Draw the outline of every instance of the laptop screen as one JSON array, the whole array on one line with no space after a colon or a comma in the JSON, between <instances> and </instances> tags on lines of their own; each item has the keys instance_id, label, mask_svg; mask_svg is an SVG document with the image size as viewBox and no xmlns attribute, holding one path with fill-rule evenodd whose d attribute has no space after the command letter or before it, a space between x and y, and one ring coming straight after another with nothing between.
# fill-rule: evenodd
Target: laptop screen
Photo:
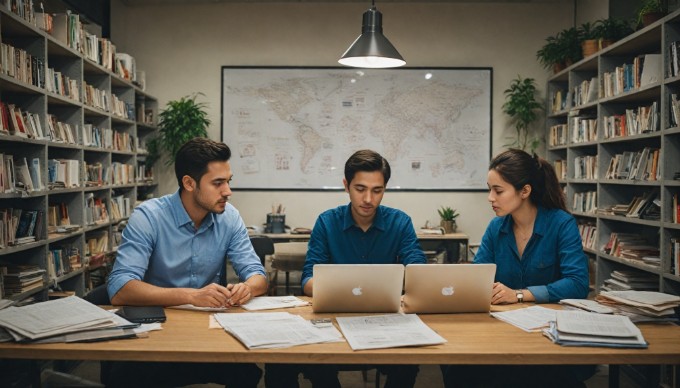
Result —
<instances>
[{"instance_id":1,"label":"laptop screen","mask_svg":"<svg viewBox=\"0 0 680 388\"><path fill-rule=\"evenodd\" d=\"M405 289L403 309L405 313L452 313L475 312L488 312L490 307L492 291L496 268L496 264L411 264L406 267L405 274Z\"/></svg>"},{"instance_id":2,"label":"laptop screen","mask_svg":"<svg viewBox=\"0 0 680 388\"><path fill-rule=\"evenodd\" d=\"M313 300L312 304L314 312L367 312L374 313L383 312L392 313L399 312L405 267L401 264L316 264L313 268Z\"/></svg>"}]
</instances>

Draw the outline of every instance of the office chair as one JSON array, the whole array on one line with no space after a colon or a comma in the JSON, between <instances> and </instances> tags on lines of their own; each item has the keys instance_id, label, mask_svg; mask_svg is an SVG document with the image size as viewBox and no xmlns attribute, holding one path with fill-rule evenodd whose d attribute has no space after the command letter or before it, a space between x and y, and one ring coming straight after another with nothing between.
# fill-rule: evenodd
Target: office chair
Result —
<instances>
[{"instance_id":1,"label":"office chair","mask_svg":"<svg viewBox=\"0 0 680 388\"><path fill-rule=\"evenodd\" d=\"M272 273L271 269L267 269L266 262L266 256L274 254L274 245L272 240L268 236L260 235L251 235L250 238L251 243L256 253L260 259L263 266L267 274L267 279L269 284L269 288L267 292L268 295L274 295L275 286L276 282L276 277Z\"/></svg>"},{"instance_id":2,"label":"office chair","mask_svg":"<svg viewBox=\"0 0 680 388\"><path fill-rule=\"evenodd\" d=\"M96 287L86 294L83 299L93 304L98 305L112 305L108 294L106 282Z\"/></svg>"},{"instance_id":3,"label":"office chair","mask_svg":"<svg viewBox=\"0 0 680 388\"><path fill-rule=\"evenodd\" d=\"M290 296L290 271L300 271L303 269L306 257L308 242L286 242L284 243L278 243L274 244L274 257L272 263L272 269L279 271L284 271L286 275L286 279L285 283L286 289L286 294Z\"/></svg>"},{"instance_id":4,"label":"office chair","mask_svg":"<svg viewBox=\"0 0 680 388\"><path fill-rule=\"evenodd\" d=\"M274 254L274 244L272 240L268 236L260 235L254 235L250 237L251 243L256 253L260 259L263 266L265 266L266 259L266 255L270 255Z\"/></svg>"}]
</instances>

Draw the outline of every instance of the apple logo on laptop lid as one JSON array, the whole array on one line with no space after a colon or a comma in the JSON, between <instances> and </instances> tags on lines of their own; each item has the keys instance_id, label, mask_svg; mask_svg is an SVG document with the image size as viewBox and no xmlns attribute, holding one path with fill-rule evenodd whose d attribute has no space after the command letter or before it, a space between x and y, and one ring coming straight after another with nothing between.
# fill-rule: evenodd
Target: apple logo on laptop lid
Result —
<instances>
[{"instance_id":1,"label":"apple logo on laptop lid","mask_svg":"<svg viewBox=\"0 0 680 388\"><path fill-rule=\"evenodd\" d=\"M441 291L442 295L446 296L450 296L454 294L454 288L453 286L449 286L447 287L443 287Z\"/></svg>"},{"instance_id":2,"label":"apple logo on laptop lid","mask_svg":"<svg viewBox=\"0 0 680 388\"><path fill-rule=\"evenodd\" d=\"M352 294L356 296L361 296L362 294L362 288L359 286L352 289Z\"/></svg>"}]
</instances>

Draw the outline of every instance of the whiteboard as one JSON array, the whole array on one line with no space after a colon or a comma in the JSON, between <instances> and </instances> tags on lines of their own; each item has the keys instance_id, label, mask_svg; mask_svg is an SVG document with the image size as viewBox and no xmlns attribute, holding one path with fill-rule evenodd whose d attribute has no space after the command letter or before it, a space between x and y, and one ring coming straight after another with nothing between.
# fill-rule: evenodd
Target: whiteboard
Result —
<instances>
[{"instance_id":1,"label":"whiteboard","mask_svg":"<svg viewBox=\"0 0 680 388\"><path fill-rule=\"evenodd\" d=\"M226 67L222 68L221 140L232 149L231 163L235 189L256 190L341 190L345 162L356 150L370 148L382 154L391 165L392 175L387 187L392 190L486 190L487 171L492 149L491 138L492 68L431 68L363 69L323 67Z\"/></svg>"}]
</instances>

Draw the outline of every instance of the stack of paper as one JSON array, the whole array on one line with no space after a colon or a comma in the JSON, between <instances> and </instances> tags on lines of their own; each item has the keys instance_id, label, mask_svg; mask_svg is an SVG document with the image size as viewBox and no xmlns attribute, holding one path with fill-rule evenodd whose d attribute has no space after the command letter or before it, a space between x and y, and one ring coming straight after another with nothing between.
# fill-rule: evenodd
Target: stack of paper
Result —
<instances>
[{"instance_id":1,"label":"stack of paper","mask_svg":"<svg viewBox=\"0 0 680 388\"><path fill-rule=\"evenodd\" d=\"M245 313L239 314L219 313L214 315L216 320L225 330L236 338L249 349L280 348L316 343L333 342L342 342L342 336L333 325L318 327L299 316L283 312L274 312L272 313Z\"/></svg>"},{"instance_id":2,"label":"stack of paper","mask_svg":"<svg viewBox=\"0 0 680 388\"><path fill-rule=\"evenodd\" d=\"M630 348L647 348L647 344L638 328L626 316L601 314L577 311L556 311L556 321L551 323L550 328L543 331L544 335L555 343L565 346L584 346Z\"/></svg>"},{"instance_id":3,"label":"stack of paper","mask_svg":"<svg viewBox=\"0 0 680 388\"><path fill-rule=\"evenodd\" d=\"M680 296L672 295L658 292L646 291L602 291L597 299L602 303L608 304L619 309L621 314L627 315L639 322L643 317L660 318L674 317L675 313L674 309L680 305Z\"/></svg>"},{"instance_id":4,"label":"stack of paper","mask_svg":"<svg viewBox=\"0 0 680 388\"><path fill-rule=\"evenodd\" d=\"M555 320L555 310L539 306L533 306L529 307L500 312L492 312L490 315L500 320L513 325L527 332L537 332L548 326L550 322Z\"/></svg>"},{"instance_id":5,"label":"stack of paper","mask_svg":"<svg viewBox=\"0 0 680 388\"><path fill-rule=\"evenodd\" d=\"M282 296L278 297L257 297L253 298L247 303L241 306L246 310L251 311L273 309L306 306L310 304L310 303L294 296Z\"/></svg>"},{"instance_id":6,"label":"stack of paper","mask_svg":"<svg viewBox=\"0 0 680 388\"><path fill-rule=\"evenodd\" d=\"M29 342L69 342L102 339L101 329L124 328L135 326L129 322L78 297L73 296L65 298L19 307L11 306L0 311L0 327L4 328L14 341ZM130 337L135 336L134 332L117 331L107 333L106 338ZM73 333L80 334L73 337Z\"/></svg>"},{"instance_id":7,"label":"stack of paper","mask_svg":"<svg viewBox=\"0 0 680 388\"><path fill-rule=\"evenodd\" d=\"M573 307L591 312L605 314L611 314L615 312L615 309L599 303L595 300L581 299L562 299L559 303L569 307Z\"/></svg>"},{"instance_id":8,"label":"stack of paper","mask_svg":"<svg viewBox=\"0 0 680 388\"><path fill-rule=\"evenodd\" d=\"M447 341L423 323L416 314L388 314L390 315L346 317L340 317L336 318L343 334L353 350L374 349L410 346L419 346L443 344Z\"/></svg>"}]
</instances>

